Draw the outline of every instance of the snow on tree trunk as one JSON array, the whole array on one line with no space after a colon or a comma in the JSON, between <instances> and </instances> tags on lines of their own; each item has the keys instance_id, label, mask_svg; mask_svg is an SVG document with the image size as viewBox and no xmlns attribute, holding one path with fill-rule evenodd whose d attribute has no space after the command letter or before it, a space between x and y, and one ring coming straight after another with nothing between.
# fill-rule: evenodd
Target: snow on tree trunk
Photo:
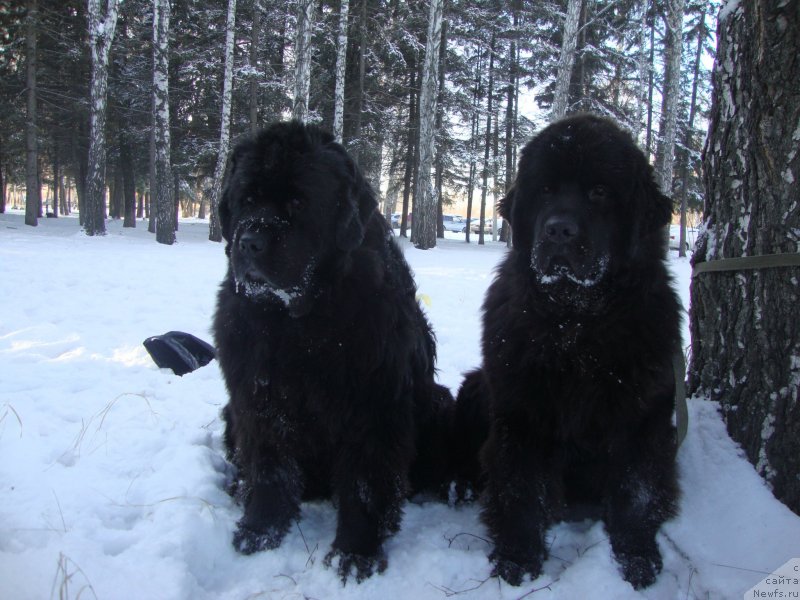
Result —
<instances>
[{"instance_id":1,"label":"snow on tree trunk","mask_svg":"<svg viewBox=\"0 0 800 600\"><path fill-rule=\"evenodd\" d=\"M443 0L431 0L427 38L420 96L420 141L419 164L416 187L413 232L415 246L420 249L429 249L436 246L436 219L437 201L431 180L431 168L434 160L435 144L435 127L438 75L440 52L443 4Z\"/></svg>"},{"instance_id":2,"label":"snow on tree trunk","mask_svg":"<svg viewBox=\"0 0 800 600\"><path fill-rule=\"evenodd\" d=\"M704 157L706 197L705 224L692 262L698 264L733 257L800 252L800 187L796 184L800 174L800 94L796 93L800 74L800 14L795 3L778 3L768 0L726 3L720 12L709 135ZM796 317L800 291L800 268L779 268L700 273L692 279L691 291L692 354L689 372L689 392L720 402L730 436L741 444L747 456L771 487L776 497L800 514L800 320Z\"/></svg>"},{"instance_id":3,"label":"snow on tree trunk","mask_svg":"<svg viewBox=\"0 0 800 600\"><path fill-rule=\"evenodd\" d=\"M344 93L346 69L346 58L348 38L347 36L349 5L349 0L341 0L338 29L337 49L335 73L334 112L333 133L337 142L341 143L343 138Z\"/></svg>"},{"instance_id":4,"label":"snow on tree trunk","mask_svg":"<svg viewBox=\"0 0 800 600\"><path fill-rule=\"evenodd\" d=\"M564 24L563 37L557 72L557 76L551 116L551 122L562 118L567 114L569 89L575 57L575 52L578 39L578 30L582 0L569 0Z\"/></svg>"},{"instance_id":5,"label":"snow on tree trunk","mask_svg":"<svg viewBox=\"0 0 800 600\"><path fill-rule=\"evenodd\" d=\"M311 36L313 27L314 5L313 0L299 0L298 7L295 46L295 79L293 109L293 118L302 121L306 121L308 117L308 109L311 67Z\"/></svg>"},{"instance_id":6,"label":"snow on tree trunk","mask_svg":"<svg viewBox=\"0 0 800 600\"><path fill-rule=\"evenodd\" d=\"M118 12L118 0L107 0L107 6L101 15L101 0L88 0L89 40L91 58L90 111L90 126L86 189L84 228L87 235L105 235L105 181L106 153L105 140L109 52L114 37Z\"/></svg>"},{"instance_id":7,"label":"snow on tree trunk","mask_svg":"<svg viewBox=\"0 0 800 600\"><path fill-rule=\"evenodd\" d=\"M685 0L667 0L666 13L667 40L664 61L668 64L665 70L664 95L664 114L662 122L664 127L661 142L659 168L657 174L658 181L662 191L667 195L671 194L673 176L674 154L677 132L677 117L680 99L682 40L682 31Z\"/></svg>"},{"instance_id":8,"label":"snow on tree trunk","mask_svg":"<svg viewBox=\"0 0 800 600\"><path fill-rule=\"evenodd\" d=\"M221 198L224 174L230 142L230 127L232 99L235 26L236 0L228 0L228 7L226 33L225 60L224 70L222 108L220 139L212 187L209 237L210 241L222 241L221 225L219 219L219 205Z\"/></svg>"},{"instance_id":9,"label":"snow on tree trunk","mask_svg":"<svg viewBox=\"0 0 800 600\"><path fill-rule=\"evenodd\" d=\"M26 50L27 104L26 127L26 198L25 225L38 226L38 207L41 203L38 170L37 123L37 97L36 80L37 58L38 11L37 0L29 0L27 4L26 29Z\"/></svg>"},{"instance_id":10,"label":"snow on tree trunk","mask_svg":"<svg viewBox=\"0 0 800 600\"><path fill-rule=\"evenodd\" d=\"M153 75L153 88L154 100L153 104L154 156L154 189L151 196L151 211L155 210L156 224L156 240L160 243L171 245L175 240L176 218L173 176L171 172L170 139L169 83L168 79L170 0L154 0L153 39L154 64Z\"/></svg>"}]
</instances>

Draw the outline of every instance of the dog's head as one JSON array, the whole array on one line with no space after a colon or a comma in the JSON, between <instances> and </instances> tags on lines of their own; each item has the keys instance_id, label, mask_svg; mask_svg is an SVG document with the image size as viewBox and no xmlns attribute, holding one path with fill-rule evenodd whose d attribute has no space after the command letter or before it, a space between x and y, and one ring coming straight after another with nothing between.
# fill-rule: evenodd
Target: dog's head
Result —
<instances>
[{"instance_id":1,"label":"dog's head","mask_svg":"<svg viewBox=\"0 0 800 600\"><path fill-rule=\"evenodd\" d=\"M230 156L219 212L224 238L237 293L251 300L282 303L294 313L302 312L318 290L320 273L330 268L345 255L360 246L364 237L366 222L376 207L374 196L351 158L332 136L316 127L295 122L276 124L237 144Z\"/></svg>"},{"instance_id":2,"label":"dog's head","mask_svg":"<svg viewBox=\"0 0 800 600\"><path fill-rule=\"evenodd\" d=\"M517 179L512 189L500 203L500 212L512 225L514 248L529 265L538 286L561 299L574 297L643 262L664 251L662 228L669 222L672 202L659 191L653 177L653 170L630 136L609 120L589 115L579 115L551 124L530 141L522 151Z\"/></svg>"}]
</instances>

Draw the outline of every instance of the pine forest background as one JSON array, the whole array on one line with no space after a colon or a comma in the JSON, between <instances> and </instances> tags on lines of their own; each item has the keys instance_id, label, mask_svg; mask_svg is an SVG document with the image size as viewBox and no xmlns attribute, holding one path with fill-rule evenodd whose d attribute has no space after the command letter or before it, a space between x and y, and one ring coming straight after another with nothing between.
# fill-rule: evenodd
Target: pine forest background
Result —
<instances>
[{"instance_id":1,"label":"pine forest background","mask_svg":"<svg viewBox=\"0 0 800 600\"><path fill-rule=\"evenodd\" d=\"M408 234L407 213L426 215L421 204L429 191L439 217L436 230L442 235L441 217L455 201L466 208L468 218L488 219L491 208L513 180L517 149L546 122L565 114L588 111L611 116L629 129L654 161L662 186L674 196L676 213L702 209L701 153L707 130L718 2L690 0L607 0L497 1L299 0L102 0L25 0L0 3L0 178L0 208L26 206L29 225L47 213L57 216L79 208L81 224L90 235L103 233L105 218L124 219L127 227L144 218L161 243L173 243L178 214L210 218L210 239L220 239L214 213L228 148L238 137L276 120L297 116L335 132L379 191L383 213L402 213L401 235ZM431 247L436 241L416 240L418 247Z\"/></svg>"}]
</instances>

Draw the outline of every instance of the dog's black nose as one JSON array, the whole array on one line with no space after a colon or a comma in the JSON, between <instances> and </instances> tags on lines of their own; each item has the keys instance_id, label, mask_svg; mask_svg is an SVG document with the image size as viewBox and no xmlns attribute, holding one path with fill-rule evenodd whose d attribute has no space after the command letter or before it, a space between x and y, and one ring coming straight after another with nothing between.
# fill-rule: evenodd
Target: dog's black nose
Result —
<instances>
[{"instance_id":1,"label":"dog's black nose","mask_svg":"<svg viewBox=\"0 0 800 600\"><path fill-rule=\"evenodd\" d=\"M564 215L555 215L548 218L544 225L544 232L547 240L560 244L570 244L578 235L580 230L577 222L572 217Z\"/></svg>"},{"instance_id":2,"label":"dog's black nose","mask_svg":"<svg viewBox=\"0 0 800 600\"><path fill-rule=\"evenodd\" d=\"M244 231L239 238L238 245L240 252L248 256L256 256L264 252L266 248L266 242L262 235L256 232L248 231Z\"/></svg>"}]
</instances>

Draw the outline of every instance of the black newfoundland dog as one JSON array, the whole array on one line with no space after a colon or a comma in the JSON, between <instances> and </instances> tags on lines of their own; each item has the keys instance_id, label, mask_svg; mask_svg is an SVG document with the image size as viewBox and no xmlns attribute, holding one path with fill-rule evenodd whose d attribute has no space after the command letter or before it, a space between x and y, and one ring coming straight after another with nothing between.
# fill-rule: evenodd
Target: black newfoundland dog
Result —
<instances>
[{"instance_id":1,"label":"black newfoundland dog","mask_svg":"<svg viewBox=\"0 0 800 600\"><path fill-rule=\"evenodd\" d=\"M237 550L246 554L278 546L298 515L301 500L332 497L338 505L338 530L325 564L338 560L338 571L344 583L353 570L358 581L387 566L381 543L399 527L403 502L409 492L436 488L445 476L445 448L453 401L450 392L434 383L435 343L433 333L415 298L416 289L408 266L377 206L372 191L347 153L330 135L314 127L293 122L277 124L238 144L231 156L219 213L230 267L219 292L214 327L218 355L230 398L223 412L226 423L225 444L239 477L234 492L245 508L232 542Z\"/></svg>"},{"instance_id":2,"label":"black newfoundland dog","mask_svg":"<svg viewBox=\"0 0 800 600\"><path fill-rule=\"evenodd\" d=\"M650 165L629 135L604 118L582 115L552 123L523 148L515 187L501 203L500 212L512 225L513 247L500 267L484 301L482 368L469 374L458 393L456 431L471 431L473 446L482 446L484 520L494 541L494 574L517 586L525 574L537 577L547 556L545 534L549 525L561 519L595 516L603 520L624 578L638 589L653 583L663 564L655 537L662 523L676 513L678 493L675 464L676 434L672 421L674 385L672 357L680 347L680 306L665 266L665 225L670 221L671 203L657 188Z\"/></svg>"}]
</instances>

